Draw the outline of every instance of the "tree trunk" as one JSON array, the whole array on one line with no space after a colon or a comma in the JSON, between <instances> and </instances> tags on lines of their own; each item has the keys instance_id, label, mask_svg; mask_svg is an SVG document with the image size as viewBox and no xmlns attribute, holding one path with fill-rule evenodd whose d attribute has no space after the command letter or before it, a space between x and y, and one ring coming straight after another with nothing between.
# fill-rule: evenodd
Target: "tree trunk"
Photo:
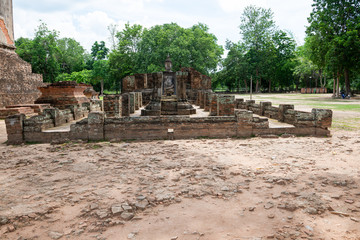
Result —
<instances>
[{"instance_id":1,"label":"tree trunk","mask_svg":"<svg viewBox=\"0 0 360 240\"><path fill-rule=\"evenodd\" d=\"M271 93L271 79L269 79L269 93Z\"/></svg>"},{"instance_id":2,"label":"tree trunk","mask_svg":"<svg viewBox=\"0 0 360 240\"><path fill-rule=\"evenodd\" d=\"M322 74L322 70L320 68L319 72L320 80L320 87L323 87L323 81L322 83L323 78Z\"/></svg>"},{"instance_id":3,"label":"tree trunk","mask_svg":"<svg viewBox=\"0 0 360 240\"><path fill-rule=\"evenodd\" d=\"M338 70L337 75L337 80L336 93L336 97L339 98L340 96L340 83L339 85L340 78L340 74Z\"/></svg>"},{"instance_id":4,"label":"tree trunk","mask_svg":"<svg viewBox=\"0 0 360 240\"><path fill-rule=\"evenodd\" d=\"M334 72L333 79L333 96L331 97L336 98L336 76Z\"/></svg>"},{"instance_id":5,"label":"tree trunk","mask_svg":"<svg viewBox=\"0 0 360 240\"><path fill-rule=\"evenodd\" d=\"M246 93L248 93L248 87L246 79L244 77L245 89Z\"/></svg>"},{"instance_id":6,"label":"tree trunk","mask_svg":"<svg viewBox=\"0 0 360 240\"><path fill-rule=\"evenodd\" d=\"M345 68L344 71L345 84L346 92L347 95L352 96L350 84L349 69L347 68Z\"/></svg>"},{"instance_id":7,"label":"tree trunk","mask_svg":"<svg viewBox=\"0 0 360 240\"><path fill-rule=\"evenodd\" d=\"M257 68L256 71L256 88L255 92L258 93L259 81L259 72Z\"/></svg>"},{"instance_id":8,"label":"tree trunk","mask_svg":"<svg viewBox=\"0 0 360 240\"><path fill-rule=\"evenodd\" d=\"M103 96L104 85L104 81L105 80L101 79L101 92L100 96Z\"/></svg>"}]
</instances>

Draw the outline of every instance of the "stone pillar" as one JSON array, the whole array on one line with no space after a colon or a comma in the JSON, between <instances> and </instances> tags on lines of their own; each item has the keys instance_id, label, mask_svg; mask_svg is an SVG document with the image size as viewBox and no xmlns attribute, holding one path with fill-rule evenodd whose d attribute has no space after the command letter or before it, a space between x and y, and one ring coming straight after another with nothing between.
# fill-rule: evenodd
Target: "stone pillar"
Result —
<instances>
[{"instance_id":1,"label":"stone pillar","mask_svg":"<svg viewBox=\"0 0 360 240\"><path fill-rule=\"evenodd\" d=\"M130 114L136 113L135 112L135 94L134 92L130 92L129 94L130 98Z\"/></svg>"},{"instance_id":2,"label":"stone pillar","mask_svg":"<svg viewBox=\"0 0 360 240\"><path fill-rule=\"evenodd\" d=\"M213 116L217 116L218 114L218 94L212 94L210 100L210 104L209 108L210 114L208 115Z\"/></svg>"},{"instance_id":3,"label":"stone pillar","mask_svg":"<svg viewBox=\"0 0 360 240\"><path fill-rule=\"evenodd\" d=\"M279 107L279 120L280 122L284 122L285 121L285 117L286 111L292 109L290 110L294 110L294 105L280 104Z\"/></svg>"},{"instance_id":4,"label":"stone pillar","mask_svg":"<svg viewBox=\"0 0 360 240\"><path fill-rule=\"evenodd\" d=\"M200 106L200 92L202 91L198 90L196 96L196 103L194 103L198 106Z\"/></svg>"},{"instance_id":5,"label":"stone pillar","mask_svg":"<svg viewBox=\"0 0 360 240\"><path fill-rule=\"evenodd\" d=\"M219 95L218 98L218 116L234 116L235 112L235 96L225 95Z\"/></svg>"},{"instance_id":6,"label":"stone pillar","mask_svg":"<svg viewBox=\"0 0 360 240\"><path fill-rule=\"evenodd\" d=\"M262 116L266 115L265 114L266 107L267 108L272 106L272 103L270 102L260 102L260 115Z\"/></svg>"},{"instance_id":7,"label":"stone pillar","mask_svg":"<svg viewBox=\"0 0 360 240\"><path fill-rule=\"evenodd\" d=\"M204 109L204 91L202 91L204 90L200 91L199 98L199 104L201 109Z\"/></svg>"},{"instance_id":8,"label":"stone pillar","mask_svg":"<svg viewBox=\"0 0 360 240\"><path fill-rule=\"evenodd\" d=\"M100 141L104 140L104 122L105 116L104 112L90 112L88 118L88 135L89 141Z\"/></svg>"},{"instance_id":9,"label":"stone pillar","mask_svg":"<svg viewBox=\"0 0 360 240\"><path fill-rule=\"evenodd\" d=\"M210 111L210 116L234 116L235 112L235 97L233 96L226 95L212 94L211 97L209 109Z\"/></svg>"},{"instance_id":10,"label":"stone pillar","mask_svg":"<svg viewBox=\"0 0 360 240\"><path fill-rule=\"evenodd\" d=\"M122 104L121 95L105 95L104 98L104 110L106 117L120 117L122 112Z\"/></svg>"},{"instance_id":11,"label":"stone pillar","mask_svg":"<svg viewBox=\"0 0 360 240\"><path fill-rule=\"evenodd\" d=\"M333 114L332 110L326 109L312 109L312 113L314 114L316 123L316 127L326 129L330 128L332 124L332 116Z\"/></svg>"},{"instance_id":12,"label":"stone pillar","mask_svg":"<svg viewBox=\"0 0 360 240\"><path fill-rule=\"evenodd\" d=\"M206 91L204 94L204 111L210 111L210 98L211 92Z\"/></svg>"},{"instance_id":13,"label":"stone pillar","mask_svg":"<svg viewBox=\"0 0 360 240\"><path fill-rule=\"evenodd\" d=\"M23 114L18 114L20 115L15 115L7 117L5 120L6 127L8 138L7 144L14 145L16 145L24 143L23 126L23 122L25 118L25 115Z\"/></svg>"},{"instance_id":14,"label":"stone pillar","mask_svg":"<svg viewBox=\"0 0 360 240\"><path fill-rule=\"evenodd\" d=\"M130 95L129 93L125 93L123 94L122 95L122 114L120 114L124 117L126 117L130 116Z\"/></svg>"},{"instance_id":15,"label":"stone pillar","mask_svg":"<svg viewBox=\"0 0 360 240\"><path fill-rule=\"evenodd\" d=\"M186 100L187 100L186 89L186 81L188 76L188 72L183 72L180 71L176 72L177 90L177 99L181 101Z\"/></svg>"},{"instance_id":16,"label":"stone pillar","mask_svg":"<svg viewBox=\"0 0 360 240\"><path fill-rule=\"evenodd\" d=\"M60 110L56 108L51 108L47 109L43 109L45 110L43 111L45 115L49 114L53 120L54 124L54 127L60 126L61 125L60 116Z\"/></svg>"},{"instance_id":17,"label":"stone pillar","mask_svg":"<svg viewBox=\"0 0 360 240\"><path fill-rule=\"evenodd\" d=\"M255 100L246 100L245 104L246 106L246 110L250 110L249 109L252 104L255 104Z\"/></svg>"},{"instance_id":18,"label":"stone pillar","mask_svg":"<svg viewBox=\"0 0 360 240\"><path fill-rule=\"evenodd\" d=\"M135 111L140 109L139 103L140 99L139 92L135 92L135 102L134 100L135 107Z\"/></svg>"}]
</instances>

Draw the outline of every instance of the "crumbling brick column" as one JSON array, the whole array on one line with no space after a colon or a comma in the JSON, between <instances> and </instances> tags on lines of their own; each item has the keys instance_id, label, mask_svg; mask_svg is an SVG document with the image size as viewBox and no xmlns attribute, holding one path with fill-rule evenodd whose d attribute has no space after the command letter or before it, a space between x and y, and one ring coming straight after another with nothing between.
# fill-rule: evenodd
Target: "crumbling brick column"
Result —
<instances>
[{"instance_id":1,"label":"crumbling brick column","mask_svg":"<svg viewBox=\"0 0 360 240\"><path fill-rule=\"evenodd\" d=\"M234 96L226 95L219 95L218 98L218 116L234 116L235 104L235 98Z\"/></svg>"},{"instance_id":2,"label":"crumbling brick column","mask_svg":"<svg viewBox=\"0 0 360 240\"><path fill-rule=\"evenodd\" d=\"M279 120L280 122L284 122L285 120L285 115L287 110L294 110L294 105L282 104L280 104L279 107Z\"/></svg>"},{"instance_id":3,"label":"crumbling brick column","mask_svg":"<svg viewBox=\"0 0 360 240\"><path fill-rule=\"evenodd\" d=\"M130 114L136 113L135 112L135 94L134 92L130 92L129 94L130 98Z\"/></svg>"},{"instance_id":4,"label":"crumbling brick column","mask_svg":"<svg viewBox=\"0 0 360 240\"><path fill-rule=\"evenodd\" d=\"M201 109L204 109L205 106L204 105L205 92L203 90L199 92L199 105Z\"/></svg>"},{"instance_id":5,"label":"crumbling brick column","mask_svg":"<svg viewBox=\"0 0 360 240\"><path fill-rule=\"evenodd\" d=\"M125 117L131 116L130 115L130 95L129 93L126 93L122 94L122 116Z\"/></svg>"},{"instance_id":6,"label":"crumbling brick column","mask_svg":"<svg viewBox=\"0 0 360 240\"><path fill-rule=\"evenodd\" d=\"M245 103L244 99L235 99L235 108L238 109L245 109Z\"/></svg>"},{"instance_id":7,"label":"crumbling brick column","mask_svg":"<svg viewBox=\"0 0 360 240\"><path fill-rule=\"evenodd\" d=\"M326 109L312 109L312 113L314 114L316 123L316 127L326 129L330 128L332 124L332 116L333 114L332 110Z\"/></svg>"},{"instance_id":8,"label":"crumbling brick column","mask_svg":"<svg viewBox=\"0 0 360 240\"><path fill-rule=\"evenodd\" d=\"M105 95L104 98L104 110L106 117L121 117L122 109L122 96L120 95Z\"/></svg>"},{"instance_id":9,"label":"crumbling brick column","mask_svg":"<svg viewBox=\"0 0 360 240\"><path fill-rule=\"evenodd\" d=\"M104 140L104 120L105 116L103 112L91 112L88 117L88 135L89 141L100 141Z\"/></svg>"},{"instance_id":10,"label":"crumbling brick column","mask_svg":"<svg viewBox=\"0 0 360 240\"><path fill-rule=\"evenodd\" d=\"M210 111L210 98L211 92L206 91L204 94L204 111Z\"/></svg>"},{"instance_id":11,"label":"crumbling brick column","mask_svg":"<svg viewBox=\"0 0 360 240\"><path fill-rule=\"evenodd\" d=\"M218 94L213 94L210 99L210 103L209 110L210 111L209 116L217 116L218 114Z\"/></svg>"},{"instance_id":12,"label":"crumbling brick column","mask_svg":"<svg viewBox=\"0 0 360 240\"><path fill-rule=\"evenodd\" d=\"M270 102L260 102L260 114L261 116L265 116L265 112L267 108L272 106L272 103Z\"/></svg>"},{"instance_id":13,"label":"crumbling brick column","mask_svg":"<svg viewBox=\"0 0 360 240\"><path fill-rule=\"evenodd\" d=\"M139 107L141 108L143 105L143 93L141 92L139 92Z\"/></svg>"},{"instance_id":14,"label":"crumbling brick column","mask_svg":"<svg viewBox=\"0 0 360 240\"><path fill-rule=\"evenodd\" d=\"M246 110L249 110L251 107L251 105L255 104L255 100L246 100L245 105L246 106Z\"/></svg>"},{"instance_id":15,"label":"crumbling brick column","mask_svg":"<svg viewBox=\"0 0 360 240\"><path fill-rule=\"evenodd\" d=\"M140 109L139 103L140 99L139 92L134 92L135 96L135 100L134 103L135 107L135 111Z\"/></svg>"},{"instance_id":16,"label":"crumbling brick column","mask_svg":"<svg viewBox=\"0 0 360 240\"><path fill-rule=\"evenodd\" d=\"M23 126L23 122L25 118L25 115L23 114L18 114L20 115L15 115L7 117L5 121L8 138L7 144L16 145L24 143Z\"/></svg>"},{"instance_id":17,"label":"crumbling brick column","mask_svg":"<svg viewBox=\"0 0 360 240\"><path fill-rule=\"evenodd\" d=\"M235 112L235 98L234 96L226 95L221 95L215 94L211 96L211 100L209 108L210 112L209 116L234 116Z\"/></svg>"}]
</instances>

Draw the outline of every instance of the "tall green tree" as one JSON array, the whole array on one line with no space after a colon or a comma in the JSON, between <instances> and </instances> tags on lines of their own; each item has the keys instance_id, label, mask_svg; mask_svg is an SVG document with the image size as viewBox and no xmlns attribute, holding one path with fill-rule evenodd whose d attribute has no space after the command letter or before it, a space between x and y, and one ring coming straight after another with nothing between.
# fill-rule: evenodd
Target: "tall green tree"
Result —
<instances>
[{"instance_id":1,"label":"tall green tree","mask_svg":"<svg viewBox=\"0 0 360 240\"><path fill-rule=\"evenodd\" d=\"M127 22L124 29L116 34L117 42L116 49L112 51L109 55L109 60L110 78L115 86L118 91L121 84L121 80L125 77L137 73L138 69L136 66L138 65L139 47L139 43L142 39L143 27L140 25L131 25Z\"/></svg>"},{"instance_id":2,"label":"tall green tree","mask_svg":"<svg viewBox=\"0 0 360 240\"><path fill-rule=\"evenodd\" d=\"M142 39L139 44L139 69L143 72L156 71L160 71L164 70L164 61L169 53L173 61L173 67L175 71L183 67L192 67L205 74L215 72L223 54L223 47L217 44L217 39L214 34L209 33L209 28L205 25L200 23L189 28L183 28L175 23L159 25L144 30Z\"/></svg>"},{"instance_id":3,"label":"tall green tree","mask_svg":"<svg viewBox=\"0 0 360 240\"><path fill-rule=\"evenodd\" d=\"M228 50L228 54L223 63L223 67L221 75L221 79L226 86L227 86L230 91L236 88L239 93L241 88L245 88L246 92L248 89L248 84L247 80L249 79L249 62L246 53L246 47L241 43L233 43L227 40L226 45L226 50Z\"/></svg>"},{"instance_id":4,"label":"tall green tree","mask_svg":"<svg viewBox=\"0 0 360 240\"><path fill-rule=\"evenodd\" d=\"M266 68L266 56L270 53L272 45L271 43L272 37L276 29L275 23L273 19L273 12L269 9L259 8L251 5L245 8L243 13L241 17L240 32L244 43L250 53L253 69L253 73L256 77L256 92L260 91L261 82L264 72Z\"/></svg>"},{"instance_id":5,"label":"tall green tree","mask_svg":"<svg viewBox=\"0 0 360 240\"><path fill-rule=\"evenodd\" d=\"M338 66L333 68L333 72L343 72L345 80L345 86L347 94L351 94L350 85L351 87L350 73L354 70L358 68L360 60L360 2L357 0L314 0L312 13L308 19L310 25L307 29L308 36L316 38L318 44L314 44L312 48L316 49L320 44L327 43L326 55L327 59ZM339 60L335 60L336 57Z\"/></svg>"},{"instance_id":6,"label":"tall green tree","mask_svg":"<svg viewBox=\"0 0 360 240\"><path fill-rule=\"evenodd\" d=\"M60 69L61 73L66 73L71 74L69 73L81 71L84 69L85 65L85 61L84 56L85 52L84 48L80 45L80 43L75 40L71 38L62 38L57 41L57 45L59 50L56 55L57 56L57 60L60 65Z\"/></svg>"},{"instance_id":7,"label":"tall green tree","mask_svg":"<svg viewBox=\"0 0 360 240\"><path fill-rule=\"evenodd\" d=\"M60 72L60 66L57 60L57 56L59 49L57 45L58 33L54 30L50 31L45 23L41 22L41 23L35 31L35 36L33 40L24 39L20 39L16 41L17 51L16 51L19 55L21 57L32 65L32 69L34 73L38 73L43 75L43 80L46 82L54 82L56 77Z\"/></svg>"}]
</instances>

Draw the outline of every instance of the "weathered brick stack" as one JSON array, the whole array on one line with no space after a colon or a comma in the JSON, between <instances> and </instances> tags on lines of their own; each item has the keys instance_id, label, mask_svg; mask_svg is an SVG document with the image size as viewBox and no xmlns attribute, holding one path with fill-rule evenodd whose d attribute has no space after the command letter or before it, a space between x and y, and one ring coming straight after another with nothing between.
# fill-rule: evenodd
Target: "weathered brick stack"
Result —
<instances>
[{"instance_id":1,"label":"weathered brick stack","mask_svg":"<svg viewBox=\"0 0 360 240\"><path fill-rule=\"evenodd\" d=\"M17 114L19 115L14 115L10 117L6 118L5 122L6 124L6 128L8 137L7 144L14 145L22 144L24 142L23 131L24 131L23 126L23 122L25 118L25 115L23 114Z\"/></svg>"},{"instance_id":2,"label":"weathered brick stack","mask_svg":"<svg viewBox=\"0 0 360 240\"><path fill-rule=\"evenodd\" d=\"M126 93L122 94L122 116L125 117L131 116L130 115L130 95L129 93Z\"/></svg>"},{"instance_id":3,"label":"weathered brick stack","mask_svg":"<svg viewBox=\"0 0 360 240\"><path fill-rule=\"evenodd\" d=\"M136 113L135 112L135 100L136 102L135 98L135 94L134 92L130 92L129 94L130 100L130 114Z\"/></svg>"},{"instance_id":4,"label":"weathered brick stack","mask_svg":"<svg viewBox=\"0 0 360 240\"><path fill-rule=\"evenodd\" d=\"M210 116L234 116L235 112L235 98L234 96L218 94L213 94L211 99L210 106Z\"/></svg>"},{"instance_id":5,"label":"weathered brick stack","mask_svg":"<svg viewBox=\"0 0 360 240\"><path fill-rule=\"evenodd\" d=\"M103 112L93 112L89 114L88 119L88 140L93 141L100 141L104 139L104 122L105 116Z\"/></svg>"},{"instance_id":6,"label":"weathered brick stack","mask_svg":"<svg viewBox=\"0 0 360 240\"><path fill-rule=\"evenodd\" d=\"M63 82L59 82L53 83L45 87L38 87L42 95L34 102L37 104L50 104L54 107L61 109L65 109L70 105L80 105L86 102L90 102L90 100L84 95L84 91L91 85L83 84L79 84L73 81L65 81Z\"/></svg>"},{"instance_id":7,"label":"weathered brick stack","mask_svg":"<svg viewBox=\"0 0 360 240\"><path fill-rule=\"evenodd\" d=\"M105 116L108 117L121 117L122 113L122 96L120 95L105 95L103 100Z\"/></svg>"}]
</instances>

